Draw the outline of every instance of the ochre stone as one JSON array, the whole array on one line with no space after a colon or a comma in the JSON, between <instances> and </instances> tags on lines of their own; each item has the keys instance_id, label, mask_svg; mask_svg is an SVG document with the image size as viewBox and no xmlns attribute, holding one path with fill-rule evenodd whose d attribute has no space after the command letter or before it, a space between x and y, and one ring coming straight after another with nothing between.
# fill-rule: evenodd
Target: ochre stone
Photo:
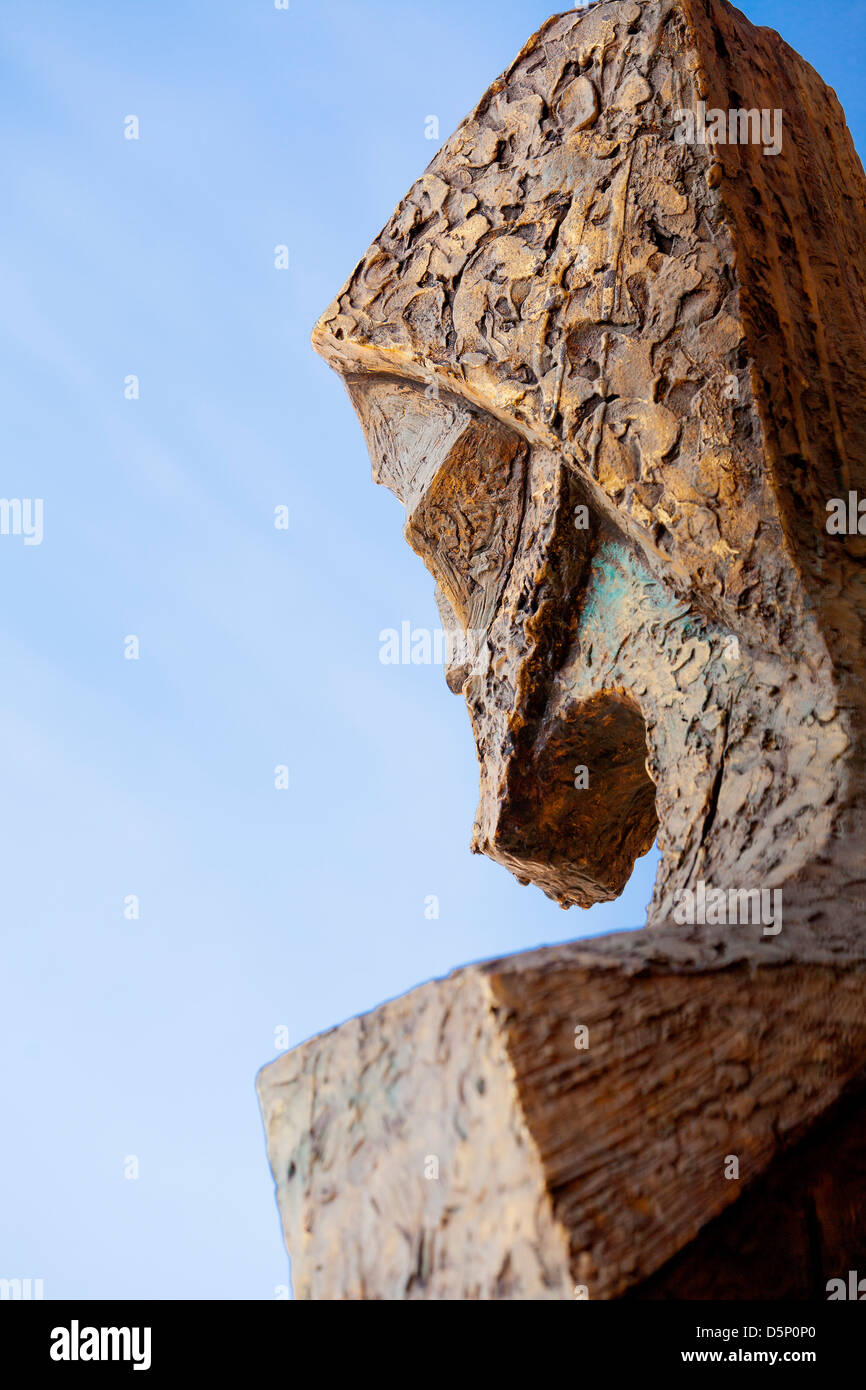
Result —
<instances>
[{"instance_id":1,"label":"ochre stone","mask_svg":"<svg viewBox=\"0 0 866 1390\"><path fill-rule=\"evenodd\" d=\"M762 1297L761 1287L723 1275L725 1234L742 1250L741 1194L789 1181L820 1206L834 1260L846 1254L844 1208L860 1191L841 1166L823 1186L817 1154L783 1156L864 1081L864 637L866 536L828 530L828 507L866 495L866 182L836 97L799 55L721 0L615 0L548 20L432 161L315 328L314 346L344 378L368 441L374 475L405 503L407 539L434 575L442 621L457 637L446 680L467 702L482 772L473 846L569 908L615 898L654 839L663 855L645 931L464 969L310 1042L264 1070L259 1084L297 1293L312 1298L525 1298L681 1296L684 1286ZM825 1265L769 1196L797 1296L813 1296ZM733 143L690 142L684 113L723 111Z\"/></svg>"}]
</instances>

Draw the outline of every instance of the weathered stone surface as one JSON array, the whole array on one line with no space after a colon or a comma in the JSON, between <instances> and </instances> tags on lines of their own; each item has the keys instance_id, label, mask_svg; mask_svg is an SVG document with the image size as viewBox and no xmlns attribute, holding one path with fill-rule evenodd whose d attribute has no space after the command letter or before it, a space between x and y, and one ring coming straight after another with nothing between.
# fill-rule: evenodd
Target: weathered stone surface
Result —
<instances>
[{"instance_id":1,"label":"weathered stone surface","mask_svg":"<svg viewBox=\"0 0 866 1390\"><path fill-rule=\"evenodd\" d=\"M814 1301L852 1297L852 1271L859 1299L866 1289L861 1283L866 1269L866 1097L862 1091L830 1109L804 1140L773 1163L766 1176L719 1217L709 1223L694 1241L650 1278L629 1290L625 1297L642 1300L747 1299Z\"/></svg>"},{"instance_id":2,"label":"weathered stone surface","mask_svg":"<svg viewBox=\"0 0 866 1390\"><path fill-rule=\"evenodd\" d=\"M258 1086L297 1297L319 1299L569 1299L581 1285L590 1298L614 1298L656 1273L759 1178L849 1086L862 1084L866 1052L865 967L736 966L700 974L607 960L593 948L557 947L464 969L309 1042L263 1069ZM845 1220L830 1199L818 1222L831 1235ZM749 1296L770 1296L740 1271Z\"/></svg>"},{"instance_id":3,"label":"weathered stone surface","mask_svg":"<svg viewBox=\"0 0 866 1390\"><path fill-rule=\"evenodd\" d=\"M474 845L570 906L614 897L656 834L663 856L649 922L665 924L680 890L698 883L785 888L786 938L846 950L863 889L857 842L863 830L863 537L828 538L826 500L866 484L866 188L839 104L814 71L779 39L718 0L623 0L551 19L433 160L315 329L315 346L345 377L369 441L375 476L407 501L408 537L433 572L454 625L473 630L474 661L448 673L467 698L483 770ZM677 143L678 114L703 98L710 107L782 111L783 147ZM574 767L589 765L589 790L575 795ZM584 505L589 525L575 529L575 507Z\"/></svg>"},{"instance_id":4,"label":"weathered stone surface","mask_svg":"<svg viewBox=\"0 0 866 1390\"><path fill-rule=\"evenodd\" d=\"M744 1248L730 1204L757 1183L777 1184L780 1158L848 1089L864 1086L864 637L866 536L828 533L827 502L866 492L866 183L835 95L782 40L719 0L617 0L550 19L431 162L314 330L315 347L343 375L368 441L375 476L406 504L406 537L434 575L444 624L463 636L445 674L468 703L482 774L473 845L564 904L585 906L616 896L656 836L663 856L645 931L465 969L310 1042L262 1072L260 1087L280 1205L300 1295L330 1298L566 1298L584 1284L592 1297L676 1296L685 1281L762 1297L762 1289L722 1274L724 1240ZM729 113L781 113L781 149L758 143L688 143L676 135L700 101ZM851 1185L823 1183L814 1154L796 1172L804 1202L821 1205L828 1249L841 1259ZM777 1228L802 1292L821 1264L782 1213ZM753 894L781 894L758 921ZM725 1156L739 1158L739 1180L725 1178ZM574 1047L578 1026L589 1027L589 1049ZM713 892L715 907L683 918Z\"/></svg>"},{"instance_id":5,"label":"weathered stone surface","mask_svg":"<svg viewBox=\"0 0 866 1390\"><path fill-rule=\"evenodd\" d=\"M540 1160L526 1127L502 1032L497 1028L489 985L481 974L469 974L460 983L431 983L292 1052L260 1074L260 1095L297 1298L318 1299L516 1297L530 1299L568 1296L566 1242L547 1195Z\"/></svg>"}]
</instances>

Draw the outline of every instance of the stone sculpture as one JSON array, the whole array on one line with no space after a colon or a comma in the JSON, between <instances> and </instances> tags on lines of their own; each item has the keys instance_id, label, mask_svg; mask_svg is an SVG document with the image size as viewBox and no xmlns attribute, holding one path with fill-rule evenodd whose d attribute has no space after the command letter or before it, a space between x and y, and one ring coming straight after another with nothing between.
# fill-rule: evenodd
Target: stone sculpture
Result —
<instances>
[{"instance_id":1,"label":"stone sculpture","mask_svg":"<svg viewBox=\"0 0 866 1390\"><path fill-rule=\"evenodd\" d=\"M406 537L433 573L445 625L461 635L446 677L467 700L482 771L473 846L568 907L615 898L654 839L663 855L645 930L459 970L299 1048L265 1069L259 1081L271 1159L299 1296L334 1298L536 1298L700 1295L813 1297L866 1232L845 1218L863 1166L856 1133L866 1048L863 990L864 569L858 498L866 492L866 182L836 97L799 55L721 0L614 0L550 19L434 158L314 330L315 348L342 374L366 435L375 476L406 504ZM777 1263L743 1274L744 1213L750 1203L772 1227Z\"/></svg>"}]
</instances>

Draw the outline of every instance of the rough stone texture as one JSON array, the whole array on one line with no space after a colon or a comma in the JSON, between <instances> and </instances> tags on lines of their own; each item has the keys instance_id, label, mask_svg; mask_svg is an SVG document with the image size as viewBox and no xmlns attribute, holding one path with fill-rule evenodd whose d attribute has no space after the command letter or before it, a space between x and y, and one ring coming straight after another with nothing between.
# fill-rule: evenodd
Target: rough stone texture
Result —
<instances>
[{"instance_id":1,"label":"rough stone texture","mask_svg":"<svg viewBox=\"0 0 866 1390\"><path fill-rule=\"evenodd\" d=\"M786 936L845 951L863 891L856 846L863 829L863 538L826 536L826 500L866 484L866 185L839 104L812 69L777 37L717 0L620 0L550 19L432 161L315 329L314 345L345 377L370 445L375 475L407 503L409 539L433 571L454 626L473 629L473 661L448 675L467 697L483 769L474 845L567 904L590 905L620 892L636 856L657 837L663 856L649 922L667 922L677 890L698 882L786 888ZM702 98L710 105L783 111L783 151L767 157L760 146L676 143L677 114ZM575 796L573 767L589 761L590 795ZM584 504L590 525L577 531L573 507Z\"/></svg>"},{"instance_id":2,"label":"rough stone texture","mask_svg":"<svg viewBox=\"0 0 866 1390\"><path fill-rule=\"evenodd\" d=\"M297 1297L321 1299L499 1298L509 1296L531 1299L569 1296L567 1247L563 1231L554 1220L539 1157L526 1127L502 1033L497 1025L489 985L482 974L469 974L461 984L433 982L292 1052L260 1074L260 1094ZM440 1177L425 1177L432 1159Z\"/></svg>"},{"instance_id":3,"label":"rough stone texture","mask_svg":"<svg viewBox=\"0 0 866 1390\"><path fill-rule=\"evenodd\" d=\"M463 970L305 1045L261 1074L271 1159L299 1294L308 1297L564 1298L584 1284L592 1297L673 1296L688 1282L727 1288L722 1250L745 1239L727 1207L759 1181L772 1191L781 1154L849 1089L864 1085L866 1014L864 1007L864 537L827 534L827 501L866 490L866 183L836 97L797 54L721 0L617 0L550 19L433 159L314 330L315 347L343 376L368 441L375 476L405 503L407 539L434 575L443 623L461 636L445 674L467 701L482 771L473 845L568 907L614 898L656 836L663 856L645 931ZM709 107L782 111L783 148L677 143L678 110ZM676 906L702 883L727 893L782 890L780 924L677 921ZM804 1203L841 1259L851 1184L826 1185L814 1154L795 1174ZM794 1285L814 1290L820 1262L776 1204L779 1248L790 1249ZM740 1180L724 1178L724 1155L739 1156ZM574 1026L589 1026L590 1048L574 1049ZM439 1179L423 1176L428 1156L439 1158Z\"/></svg>"},{"instance_id":4,"label":"rough stone texture","mask_svg":"<svg viewBox=\"0 0 866 1390\"><path fill-rule=\"evenodd\" d=\"M582 1287L591 1299L617 1297L657 1273L760 1178L848 1088L862 1086L866 1052L865 967L738 966L698 974L608 961L591 948L552 948L463 969L301 1046L262 1070L259 1091L297 1297L317 1299L569 1299ZM817 1223L837 1249L844 1210L830 1191ZM771 1296L741 1269L740 1295ZM697 1260L704 1284L712 1284L714 1263ZM731 1155L738 1160L738 1178L725 1176Z\"/></svg>"},{"instance_id":5,"label":"rough stone texture","mask_svg":"<svg viewBox=\"0 0 866 1390\"><path fill-rule=\"evenodd\" d=\"M851 1271L856 1271L856 1283L866 1278L866 1100L862 1092L833 1108L802 1143L771 1165L767 1175L720 1217L712 1221L688 1247L651 1277L630 1289L624 1297L643 1300L757 1298L772 1300L823 1301L839 1294L830 1281L844 1281L846 1297L851 1297Z\"/></svg>"}]
</instances>

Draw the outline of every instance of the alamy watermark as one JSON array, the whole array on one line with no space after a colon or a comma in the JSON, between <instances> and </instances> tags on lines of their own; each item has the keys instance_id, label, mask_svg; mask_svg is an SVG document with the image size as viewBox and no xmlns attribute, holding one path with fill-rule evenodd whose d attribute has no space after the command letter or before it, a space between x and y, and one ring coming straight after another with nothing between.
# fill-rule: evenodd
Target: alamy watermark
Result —
<instances>
[{"instance_id":1,"label":"alamy watermark","mask_svg":"<svg viewBox=\"0 0 866 1390\"><path fill-rule=\"evenodd\" d=\"M25 545L40 545L43 539L44 531L43 521L44 511L43 499L0 499L0 536L23 536Z\"/></svg>"},{"instance_id":2,"label":"alamy watermark","mask_svg":"<svg viewBox=\"0 0 866 1390\"><path fill-rule=\"evenodd\" d=\"M862 1301L866 1300L866 1278L860 1278L857 1271L849 1270L847 1276L847 1281L842 1278L831 1278L826 1285L826 1289L829 1301L851 1300Z\"/></svg>"},{"instance_id":3,"label":"alamy watermark","mask_svg":"<svg viewBox=\"0 0 866 1390\"><path fill-rule=\"evenodd\" d=\"M703 145L722 144L761 144L763 155L776 156L781 152L783 139L783 113L781 109L707 108L706 102L699 100L696 111L679 108L674 112L674 120L679 124L673 138L677 144Z\"/></svg>"},{"instance_id":4,"label":"alamy watermark","mask_svg":"<svg viewBox=\"0 0 866 1390\"><path fill-rule=\"evenodd\" d=\"M674 893L676 904L672 916L678 925L762 925L764 935L776 935L781 931L783 922L782 901L782 890L732 888L726 889L709 887L700 879L696 889L677 889Z\"/></svg>"},{"instance_id":5,"label":"alamy watermark","mask_svg":"<svg viewBox=\"0 0 866 1390\"><path fill-rule=\"evenodd\" d=\"M151 1369L152 1328L148 1327L81 1326L78 1320L74 1318L69 1327L57 1326L51 1332L50 1358L55 1361L73 1361L130 1362L134 1371Z\"/></svg>"},{"instance_id":6,"label":"alamy watermark","mask_svg":"<svg viewBox=\"0 0 866 1390\"><path fill-rule=\"evenodd\" d=\"M485 629L439 629L413 628L409 621L403 621L399 629L393 628L382 629L379 634L379 662L384 665L447 665L473 663L486 637Z\"/></svg>"},{"instance_id":7,"label":"alamy watermark","mask_svg":"<svg viewBox=\"0 0 866 1390\"><path fill-rule=\"evenodd\" d=\"M866 535L866 498L861 498L856 491L850 490L846 498L832 498L826 502L827 517L825 527L828 534L835 535Z\"/></svg>"},{"instance_id":8,"label":"alamy watermark","mask_svg":"<svg viewBox=\"0 0 866 1390\"><path fill-rule=\"evenodd\" d=\"M0 1301L21 1301L42 1300L44 1296L44 1282L42 1278L28 1278L0 1278Z\"/></svg>"}]
</instances>

